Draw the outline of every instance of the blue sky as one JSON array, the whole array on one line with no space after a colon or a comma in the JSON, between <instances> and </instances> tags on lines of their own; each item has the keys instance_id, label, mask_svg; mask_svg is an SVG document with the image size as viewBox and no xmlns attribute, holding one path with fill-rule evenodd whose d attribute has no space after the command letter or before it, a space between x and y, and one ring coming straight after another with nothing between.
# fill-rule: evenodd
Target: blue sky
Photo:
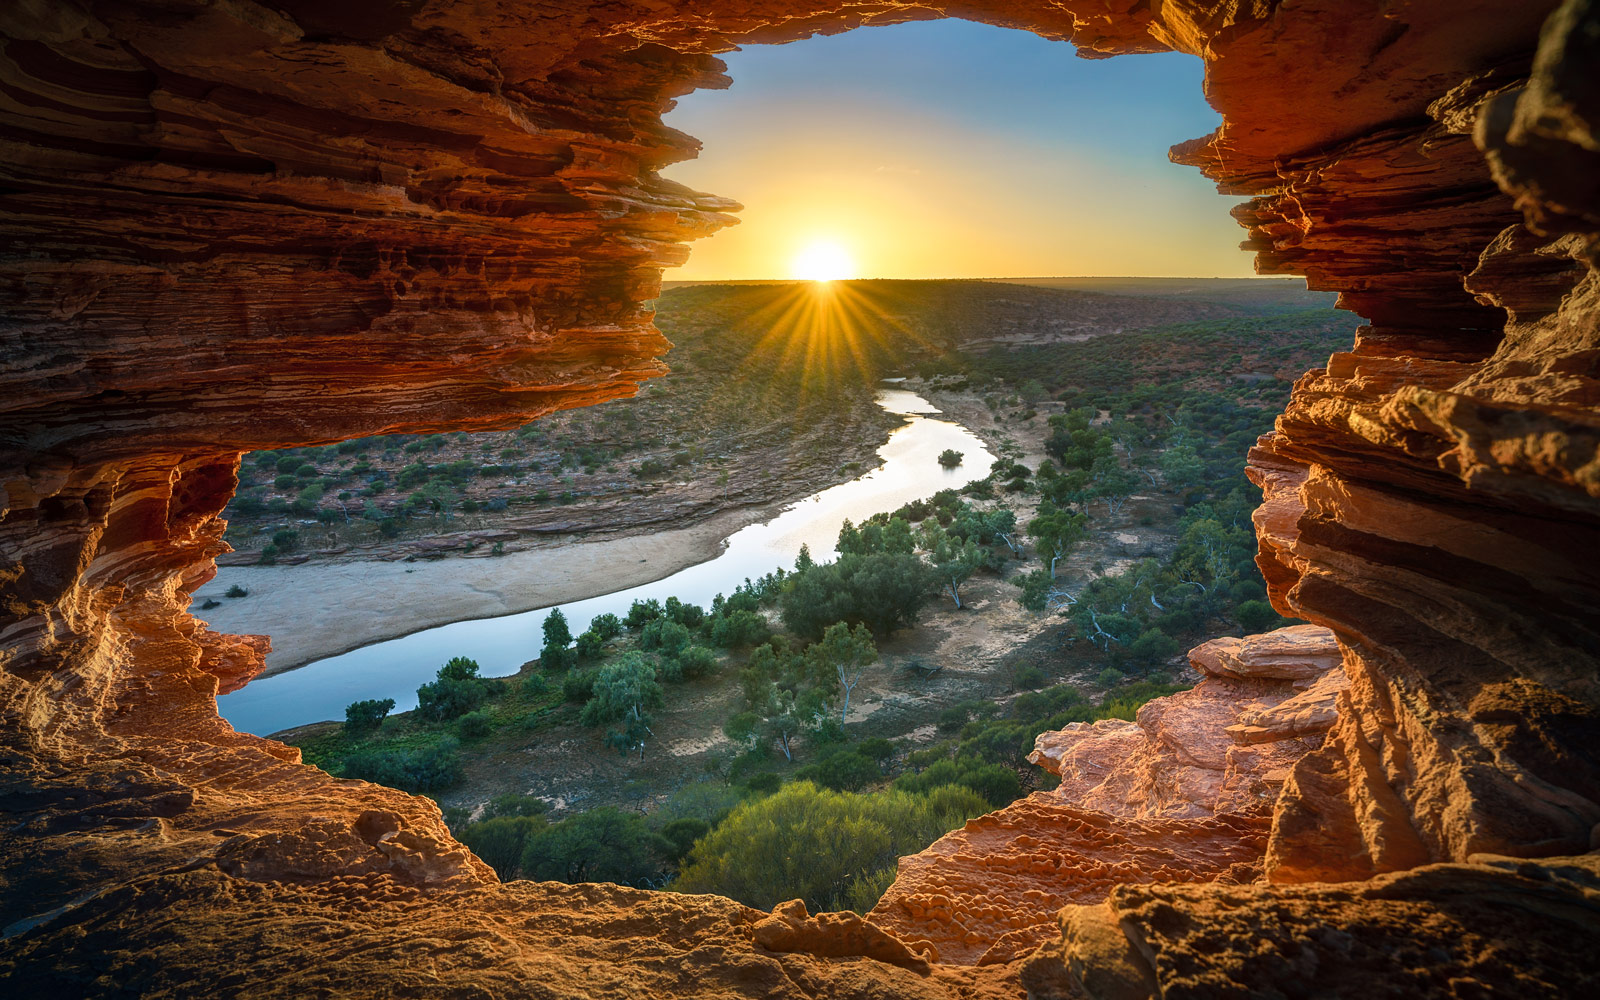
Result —
<instances>
[{"instance_id":1,"label":"blue sky","mask_svg":"<svg viewBox=\"0 0 1600 1000\"><path fill-rule=\"evenodd\" d=\"M1250 257L1235 248L1244 234L1226 211L1238 200L1221 197L1197 171L1167 162L1169 145L1211 132L1221 120L1202 100L1200 60L1173 54L1078 60L1071 46L1014 30L948 20L865 29L778 46L752 46L725 56L734 85L728 91L699 91L683 98L666 122L704 141L700 159L670 167L666 176L744 202L743 225L696 244L690 264L666 277L688 279L790 277L789 261L806 245L826 240L848 251L860 276L925 277L1048 275L1250 275Z\"/></svg>"}]
</instances>

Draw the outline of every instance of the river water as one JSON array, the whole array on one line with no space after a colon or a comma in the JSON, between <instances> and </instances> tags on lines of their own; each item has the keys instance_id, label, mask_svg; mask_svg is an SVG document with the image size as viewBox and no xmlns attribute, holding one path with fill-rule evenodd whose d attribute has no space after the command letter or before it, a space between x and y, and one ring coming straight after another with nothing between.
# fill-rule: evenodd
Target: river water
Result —
<instances>
[{"instance_id":1,"label":"river water","mask_svg":"<svg viewBox=\"0 0 1600 1000\"><path fill-rule=\"evenodd\" d=\"M625 616L635 600L673 597L706 607L716 593L729 593L746 579L792 566L803 544L819 562L833 558L839 528L846 518L856 521L986 475L994 457L977 437L961 425L929 416L941 412L912 391L881 389L876 400L886 410L909 418L877 452L884 463L872 472L793 503L769 521L745 527L729 537L721 555L648 584L560 606L574 636L585 630L592 618L605 612ZM369 645L248 684L244 689L218 699L219 711L236 729L263 735L321 720L342 719L348 703L367 698L393 698L398 712L416 707L416 687L433 679L438 667L454 655L476 659L484 676L510 675L537 655L542 642L541 627L549 608L490 618L456 622ZM964 453L964 463L953 470L938 465L937 456L947 448Z\"/></svg>"}]
</instances>

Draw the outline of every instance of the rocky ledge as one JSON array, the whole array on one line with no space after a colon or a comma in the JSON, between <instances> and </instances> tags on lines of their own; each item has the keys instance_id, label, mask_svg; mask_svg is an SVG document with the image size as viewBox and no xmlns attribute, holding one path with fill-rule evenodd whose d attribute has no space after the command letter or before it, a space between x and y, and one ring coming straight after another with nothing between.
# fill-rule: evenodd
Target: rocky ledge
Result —
<instances>
[{"instance_id":1,"label":"rocky ledge","mask_svg":"<svg viewBox=\"0 0 1600 1000\"><path fill-rule=\"evenodd\" d=\"M191 593L212 574L241 451L385 432L487 429L615 396L663 370L649 303L686 240L730 223L733 203L663 181L658 169L696 149L659 118L678 93L726 83L717 51L879 23L953 14L1073 40L1084 56L1180 50L1206 61L1206 95L1225 123L1172 153L1248 201L1235 210L1262 272L1302 274L1368 321L1351 347L1301 379L1275 430L1251 454L1260 563L1278 611L1333 630L1347 682L1333 726L1291 769L1266 819L1265 882L1124 886L1066 916L1062 938L1026 977L1036 997L1080 987L1099 997L1296 991L1573 997L1593 993L1593 834L1600 812L1600 216L1596 0L1260 3L975 0L959 7L769 0L730 5L192 0L24 0L0 8L0 482L0 809L0 977L41 995L370 995L375 981L419 997L517 992L536 979L551 995L1018 995L1015 965L903 964L871 927L786 913L787 931L724 901L643 895L612 887L504 886L448 836L429 802L319 773L281 745L231 732L213 702L260 671L266 639L213 635L187 613ZM1162 795L1156 773L1094 791L1149 814L1118 823L1221 824L1232 814L1175 816L1261 795L1276 768L1227 765L1269 756L1326 720L1322 696L1219 675L1258 692L1220 738L1183 736L1204 695L1117 738L1146 741L1206 792ZM1005 958L1018 930L973 877L971 901L922 910L992 914L938 938L940 955ZM1089 820L1061 868L1113 883ZM813 924L854 943L782 953L760 942L807 942ZM1000 814L985 856L1028 857Z\"/></svg>"}]
</instances>

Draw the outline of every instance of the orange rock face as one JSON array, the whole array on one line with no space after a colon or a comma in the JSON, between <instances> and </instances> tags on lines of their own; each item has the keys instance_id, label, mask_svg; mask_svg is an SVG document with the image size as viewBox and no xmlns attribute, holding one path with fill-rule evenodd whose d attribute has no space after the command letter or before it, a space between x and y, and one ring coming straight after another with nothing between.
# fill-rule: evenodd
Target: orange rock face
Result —
<instances>
[{"instance_id":1,"label":"orange rock face","mask_svg":"<svg viewBox=\"0 0 1600 1000\"><path fill-rule=\"evenodd\" d=\"M1304 624L1253 637L1215 639L1189 652L1190 664L1202 673L1202 680L1189 690L1142 705L1133 723L1116 720L1072 724L1062 731L1040 734L1029 760L1059 775L1062 783L1048 794L1063 802L1124 817L1194 818L1222 814L1250 814L1271 811L1291 767L1317 744L1336 719L1334 702L1345 683L1332 631Z\"/></svg>"},{"instance_id":2,"label":"orange rock face","mask_svg":"<svg viewBox=\"0 0 1600 1000\"><path fill-rule=\"evenodd\" d=\"M1133 723L1112 719L1039 735L1030 760L1061 776L1061 784L969 823L915 856L901 859L896 880L870 917L916 947L925 943L942 962L981 965L1013 961L1058 936L1056 913L1064 906L1098 903L1117 885L1156 883L1250 882L1261 878L1273 803L1289 768L1310 750L1333 721L1331 714L1319 729L1241 746L1234 731L1243 717L1284 708L1313 694L1324 681L1335 691L1342 676L1334 634L1318 626L1297 626L1262 635L1214 640L1191 651L1190 660L1205 676L1193 689L1146 703Z\"/></svg>"},{"instance_id":3,"label":"orange rock face","mask_svg":"<svg viewBox=\"0 0 1600 1000\"><path fill-rule=\"evenodd\" d=\"M1414 0L1408 4L977 0L959 8L782 0L709 4L172 2L19 0L0 9L0 482L0 803L0 975L37 995L370 994L376 981L419 996L509 993L534 980L554 995L1019 995L1004 966L900 966L875 930L818 919L818 953L773 952L755 937L763 917L724 902L591 887L502 886L448 835L426 801L318 773L281 745L231 732L213 702L258 671L265 639L213 635L187 613L189 594L211 574L240 452L366 433L492 428L623 393L662 369L648 304L686 240L729 223L732 203L662 181L656 171L696 147L659 121L675 94L725 83L715 52L871 23L953 14L1073 39L1087 55L1178 49L1201 56L1223 127L1173 153L1250 201L1236 211L1263 271L1304 274L1368 320L1351 349L1302 379L1276 429L1252 454L1261 564L1277 607L1334 630L1349 683L1325 742L1295 764L1272 814L1266 886L1116 889L1106 919L1069 919L1054 973L1029 979L1036 997L1087 983L1098 996L1279 988L1287 974L1382 984L1363 956L1405 954L1415 991L1585 995L1570 948L1589 846L1599 815L1600 439L1596 9L1593 0ZM1188 708L1149 722L1163 745L1192 747L1192 769L1326 721L1326 690L1240 712L1227 745L1186 740ZM1449 888L1458 876L1535 915L1511 922ZM962 932L994 938L978 958L1017 929L997 920ZM1304 879L1374 879L1342 888L1283 885ZM1486 850L1541 862L1469 864Z\"/></svg>"}]
</instances>

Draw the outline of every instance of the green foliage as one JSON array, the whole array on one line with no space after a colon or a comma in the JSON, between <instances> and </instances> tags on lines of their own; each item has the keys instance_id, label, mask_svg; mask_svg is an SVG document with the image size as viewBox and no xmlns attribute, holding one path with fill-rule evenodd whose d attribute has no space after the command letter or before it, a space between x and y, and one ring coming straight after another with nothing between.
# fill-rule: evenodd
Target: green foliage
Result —
<instances>
[{"instance_id":1,"label":"green foliage","mask_svg":"<svg viewBox=\"0 0 1600 1000\"><path fill-rule=\"evenodd\" d=\"M547 824L542 816L513 815L489 818L468 825L458 833L458 838L482 860L493 868L502 880L508 881L521 877L521 861L529 840L544 831Z\"/></svg>"},{"instance_id":2,"label":"green foliage","mask_svg":"<svg viewBox=\"0 0 1600 1000\"><path fill-rule=\"evenodd\" d=\"M608 613L595 616L591 621L588 630L595 633L603 640L612 640L621 634L624 628L623 622L614 614Z\"/></svg>"},{"instance_id":3,"label":"green foliage","mask_svg":"<svg viewBox=\"0 0 1600 1000\"><path fill-rule=\"evenodd\" d=\"M604 644L606 640L598 633L591 629L581 634L577 637L575 649L576 656L582 660L591 660L599 658L603 653Z\"/></svg>"},{"instance_id":4,"label":"green foliage","mask_svg":"<svg viewBox=\"0 0 1600 1000\"><path fill-rule=\"evenodd\" d=\"M833 563L813 565L790 576L790 585L781 599L781 616L785 626L797 635L817 639L829 625L840 621L863 624L880 636L915 621L929 592L937 585L933 572L916 554L875 553L864 555L845 554Z\"/></svg>"},{"instance_id":5,"label":"green foliage","mask_svg":"<svg viewBox=\"0 0 1600 1000\"><path fill-rule=\"evenodd\" d=\"M298 532L288 529L280 529L273 534L273 544L279 552L292 552L298 547L299 539Z\"/></svg>"},{"instance_id":6,"label":"green foliage","mask_svg":"<svg viewBox=\"0 0 1600 1000\"><path fill-rule=\"evenodd\" d=\"M682 892L723 894L763 910L790 898L801 898L814 913L877 901L870 889L855 889L860 882L882 891L881 872L892 867L898 857L920 850L943 833L990 809L986 801L969 789L942 789L925 796L894 792L859 794L831 791L805 781L788 784L775 793L741 805L696 844L672 888Z\"/></svg>"},{"instance_id":7,"label":"green foliage","mask_svg":"<svg viewBox=\"0 0 1600 1000\"><path fill-rule=\"evenodd\" d=\"M1265 600L1245 600L1234 609L1234 615L1244 629L1250 632L1260 632L1270 629L1280 620L1275 610Z\"/></svg>"},{"instance_id":8,"label":"green foliage","mask_svg":"<svg viewBox=\"0 0 1600 1000\"><path fill-rule=\"evenodd\" d=\"M683 648L676 655L664 660L662 674L669 681L675 682L709 675L716 669L717 663L716 653L706 647L691 645Z\"/></svg>"},{"instance_id":9,"label":"green foliage","mask_svg":"<svg viewBox=\"0 0 1600 1000\"><path fill-rule=\"evenodd\" d=\"M641 816L607 806L572 816L535 833L526 841L519 867L523 876L531 879L570 882L604 881L631 886L651 882L661 873L678 848L674 842L650 829Z\"/></svg>"},{"instance_id":10,"label":"green foliage","mask_svg":"<svg viewBox=\"0 0 1600 1000\"><path fill-rule=\"evenodd\" d=\"M798 780L807 780L837 791L857 791L880 780L883 776L881 767L877 760L859 752L857 748L840 748L819 761L801 768L794 773Z\"/></svg>"},{"instance_id":11,"label":"green foliage","mask_svg":"<svg viewBox=\"0 0 1600 1000\"><path fill-rule=\"evenodd\" d=\"M946 468L954 468L962 464L963 454L957 450L951 449L945 449L938 457L938 461L940 465Z\"/></svg>"},{"instance_id":12,"label":"green foliage","mask_svg":"<svg viewBox=\"0 0 1600 1000\"><path fill-rule=\"evenodd\" d=\"M447 661L438 671L436 676L440 679L461 680L478 679L481 667L476 661L466 657L456 656Z\"/></svg>"},{"instance_id":13,"label":"green foliage","mask_svg":"<svg viewBox=\"0 0 1600 1000\"><path fill-rule=\"evenodd\" d=\"M999 764L985 763L973 757L965 756L955 759L940 760L920 772L903 774L894 781L893 787L899 791L921 794L943 786L962 786L970 789L979 795L992 807L999 808L1019 798L1022 793L1021 783L1015 771Z\"/></svg>"},{"instance_id":14,"label":"green foliage","mask_svg":"<svg viewBox=\"0 0 1600 1000\"><path fill-rule=\"evenodd\" d=\"M486 698L485 686L476 679L463 679L441 676L438 680L420 686L417 690L419 703L416 711L420 718L433 722L442 722L457 718L478 708Z\"/></svg>"},{"instance_id":15,"label":"green foliage","mask_svg":"<svg viewBox=\"0 0 1600 1000\"><path fill-rule=\"evenodd\" d=\"M485 805L481 818L536 816L542 815L549 810L549 804L542 799L532 796L510 793L505 793L493 797Z\"/></svg>"},{"instance_id":16,"label":"green foliage","mask_svg":"<svg viewBox=\"0 0 1600 1000\"><path fill-rule=\"evenodd\" d=\"M457 722L457 732L462 740L475 741L487 737L494 729L493 721L486 711L479 710L462 715Z\"/></svg>"},{"instance_id":17,"label":"green foliage","mask_svg":"<svg viewBox=\"0 0 1600 1000\"><path fill-rule=\"evenodd\" d=\"M394 699L365 699L347 705L344 727L345 731L353 735L360 734L377 728L395 705Z\"/></svg>"},{"instance_id":18,"label":"green foliage","mask_svg":"<svg viewBox=\"0 0 1600 1000\"><path fill-rule=\"evenodd\" d=\"M640 649L648 651L655 651L669 657L677 655L691 640L692 634L689 628L666 617L652 620L644 625L640 633L638 644Z\"/></svg>"},{"instance_id":19,"label":"green foliage","mask_svg":"<svg viewBox=\"0 0 1600 1000\"><path fill-rule=\"evenodd\" d=\"M245 597L249 595L249 591L245 588L237 584L231 584L225 592L224 596L231 599L237 599Z\"/></svg>"},{"instance_id":20,"label":"green foliage","mask_svg":"<svg viewBox=\"0 0 1600 1000\"><path fill-rule=\"evenodd\" d=\"M448 736L432 746L419 749L369 749L356 751L343 758L340 768L341 776L366 780L414 793L447 788L461 781L462 773L457 757L458 743Z\"/></svg>"},{"instance_id":21,"label":"green foliage","mask_svg":"<svg viewBox=\"0 0 1600 1000\"><path fill-rule=\"evenodd\" d=\"M643 627L648 623L662 617L664 613L660 602L654 599L633 601L625 621L626 627L630 629L638 629Z\"/></svg>"},{"instance_id":22,"label":"green foliage","mask_svg":"<svg viewBox=\"0 0 1600 1000\"><path fill-rule=\"evenodd\" d=\"M525 695L535 697L545 694L549 689L549 682L545 676L535 672L531 672L523 678L522 689Z\"/></svg>"},{"instance_id":23,"label":"green foliage","mask_svg":"<svg viewBox=\"0 0 1600 1000\"><path fill-rule=\"evenodd\" d=\"M765 618L757 612L750 610L735 610L715 616L711 621L710 639L718 648L733 649L754 646L763 642L770 636L771 630Z\"/></svg>"},{"instance_id":24,"label":"green foliage","mask_svg":"<svg viewBox=\"0 0 1600 1000\"><path fill-rule=\"evenodd\" d=\"M606 742L624 754L637 750L642 756L646 737L651 735L649 710L663 703L662 687L656 681L656 671L640 653L630 651L600 669L593 683L592 695L580 714L580 721L587 726L608 725Z\"/></svg>"},{"instance_id":25,"label":"green foliage","mask_svg":"<svg viewBox=\"0 0 1600 1000\"><path fill-rule=\"evenodd\" d=\"M594 684L599 674L598 667L580 671L575 670L565 676L562 682L563 697L565 701L576 704L582 704L586 702L592 697Z\"/></svg>"}]
</instances>

